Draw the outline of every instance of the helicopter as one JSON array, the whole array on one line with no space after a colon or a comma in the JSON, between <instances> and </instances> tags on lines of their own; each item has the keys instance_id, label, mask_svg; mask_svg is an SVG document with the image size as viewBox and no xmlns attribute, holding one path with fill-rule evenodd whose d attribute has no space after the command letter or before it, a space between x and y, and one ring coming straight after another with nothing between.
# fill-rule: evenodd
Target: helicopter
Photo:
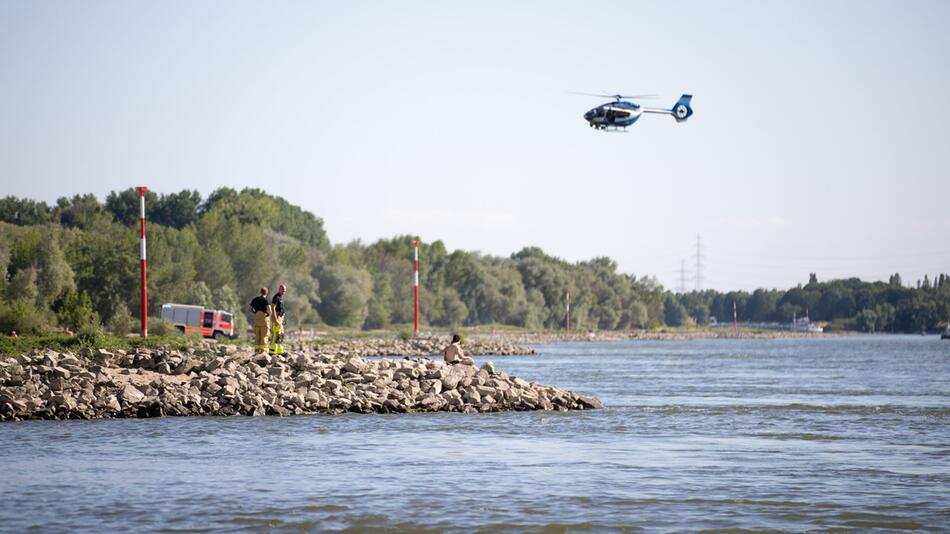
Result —
<instances>
[{"instance_id":1,"label":"helicopter","mask_svg":"<svg viewBox=\"0 0 950 534\"><path fill-rule=\"evenodd\" d=\"M640 117L642 113L655 113L672 115L677 122L685 122L693 113L690 103L692 96L684 93L671 109L643 107L636 103L625 99L636 100L656 97L656 95L629 95L594 93L573 93L589 96L596 96L606 98L614 98L613 102L603 104L586 112L584 118L592 128L604 131L620 131L621 127L625 132L627 127L633 125Z\"/></svg>"}]
</instances>

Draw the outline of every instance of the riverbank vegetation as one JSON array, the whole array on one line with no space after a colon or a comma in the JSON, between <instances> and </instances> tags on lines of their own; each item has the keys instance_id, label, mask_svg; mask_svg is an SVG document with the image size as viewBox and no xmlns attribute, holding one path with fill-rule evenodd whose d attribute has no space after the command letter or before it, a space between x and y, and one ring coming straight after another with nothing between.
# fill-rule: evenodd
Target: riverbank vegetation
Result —
<instances>
[{"instance_id":1,"label":"riverbank vegetation","mask_svg":"<svg viewBox=\"0 0 950 534\"><path fill-rule=\"evenodd\" d=\"M618 272L617 263L606 257L571 264L530 246L504 258L447 248L441 241L420 244L421 318L424 327L447 328L482 325L507 325L532 332L563 327L566 295L570 291L573 328L579 331L623 330L708 323L713 316L721 322L732 320L732 301L736 302L739 321L788 322L807 313L813 321L828 321L839 328L902 332L937 329L950 314L950 276L942 274L907 288L896 274L889 282L863 282L856 279L819 282L815 276L805 285L783 291L671 293L651 278ZM193 190L169 194L147 193L149 316L157 316L162 303L196 304L234 311L239 332L247 327L246 304L262 285L273 289L282 282L291 287L285 300L292 328L317 325L345 329L400 329L412 322L412 243L416 236L400 236L371 243L331 244L320 218L262 190L221 188L205 198ZM103 202L90 194L58 199L55 205L10 196L0 201L0 332L32 333L108 331L122 335L134 330L138 313L138 193L132 189L110 193Z\"/></svg>"},{"instance_id":2,"label":"riverbank vegetation","mask_svg":"<svg viewBox=\"0 0 950 534\"><path fill-rule=\"evenodd\" d=\"M923 331L934 332L944 327L950 315L950 275L939 273L932 281L928 275L914 287L905 286L899 274L892 275L888 282L867 282L854 278L821 282L813 272L808 283L787 290L759 289L752 292L739 291L726 293L710 290L671 296L675 302L667 305L682 309L668 316L667 324L678 324L684 313L692 320L703 323L713 316L721 322L731 321L734 301L739 321L754 323L788 323L807 316L812 322L826 323L826 330L848 330L868 332L891 332L914 333Z\"/></svg>"}]
</instances>

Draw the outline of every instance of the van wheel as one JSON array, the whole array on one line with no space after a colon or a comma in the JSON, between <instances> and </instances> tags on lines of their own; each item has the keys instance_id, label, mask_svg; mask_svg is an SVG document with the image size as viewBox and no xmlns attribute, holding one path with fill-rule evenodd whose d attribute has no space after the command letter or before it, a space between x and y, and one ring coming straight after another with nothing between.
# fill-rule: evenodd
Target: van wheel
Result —
<instances>
[{"instance_id":1,"label":"van wheel","mask_svg":"<svg viewBox=\"0 0 950 534\"><path fill-rule=\"evenodd\" d=\"M222 337L222 333L219 331L214 331L212 335L213 339L218 340Z\"/></svg>"},{"instance_id":2,"label":"van wheel","mask_svg":"<svg viewBox=\"0 0 950 534\"><path fill-rule=\"evenodd\" d=\"M184 334L185 332L185 327L183 326L178 325L175 327L180 333Z\"/></svg>"}]
</instances>

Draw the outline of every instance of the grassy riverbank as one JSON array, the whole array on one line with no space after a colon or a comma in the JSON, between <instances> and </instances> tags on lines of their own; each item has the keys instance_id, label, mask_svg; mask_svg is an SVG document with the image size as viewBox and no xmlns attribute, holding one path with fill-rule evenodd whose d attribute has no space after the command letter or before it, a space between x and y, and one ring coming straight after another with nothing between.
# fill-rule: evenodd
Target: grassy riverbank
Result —
<instances>
[{"instance_id":1,"label":"grassy riverbank","mask_svg":"<svg viewBox=\"0 0 950 534\"><path fill-rule=\"evenodd\" d=\"M21 336L15 337L0 335L0 356L9 356L28 353L34 349L45 350L77 352L83 348L113 350L124 350L128 351L140 348L165 348L173 350L184 350L202 341L200 337L176 334L160 336L151 336L147 338L114 335L101 333L83 334L78 335L54 334L38 336ZM238 340L228 340L221 343L247 344Z\"/></svg>"}]
</instances>

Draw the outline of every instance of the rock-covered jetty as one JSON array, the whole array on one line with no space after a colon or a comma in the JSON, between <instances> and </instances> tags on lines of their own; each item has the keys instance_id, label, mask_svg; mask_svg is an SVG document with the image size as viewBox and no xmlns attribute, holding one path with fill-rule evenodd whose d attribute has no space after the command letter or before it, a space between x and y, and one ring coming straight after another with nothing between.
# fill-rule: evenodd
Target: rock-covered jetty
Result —
<instances>
[{"instance_id":1,"label":"rock-covered jetty","mask_svg":"<svg viewBox=\"0 0 950 534\"><path fill-rule=\"evenodd\" d=\"M572 410L604 407L597 399L514 377L495 369L491 361L478 368L443 363L425 358L367 359L359 355L327 352L323 347L298 347L293 353L279 356L245 355L232 346L220 345L189 354L169 350L141 349L129 352L84 349L78 354L41 351L0 360L0 420L49 419L75 419L209 415L267 415L420 412L450 411L467 413L512 410Z\"/></svg>"},{"instance_id":2,"label":"rock-covered jetty","mask_svg":"<svg viewBox=\"0 0 950 534\"><path fill-rule=\"evenodd\" d=\"M450 337L435 337L409 338L405 339L357 338L320 340L318 346L321 350L363 356L417 356L422 357L440 353L450 342ZM463 348L466 355L480 356L484 355L503 356L516 356L537 355L534 349L520 345L498 336L492 337L474 337L465 341Z\"/></svg>"}]
</instances>

